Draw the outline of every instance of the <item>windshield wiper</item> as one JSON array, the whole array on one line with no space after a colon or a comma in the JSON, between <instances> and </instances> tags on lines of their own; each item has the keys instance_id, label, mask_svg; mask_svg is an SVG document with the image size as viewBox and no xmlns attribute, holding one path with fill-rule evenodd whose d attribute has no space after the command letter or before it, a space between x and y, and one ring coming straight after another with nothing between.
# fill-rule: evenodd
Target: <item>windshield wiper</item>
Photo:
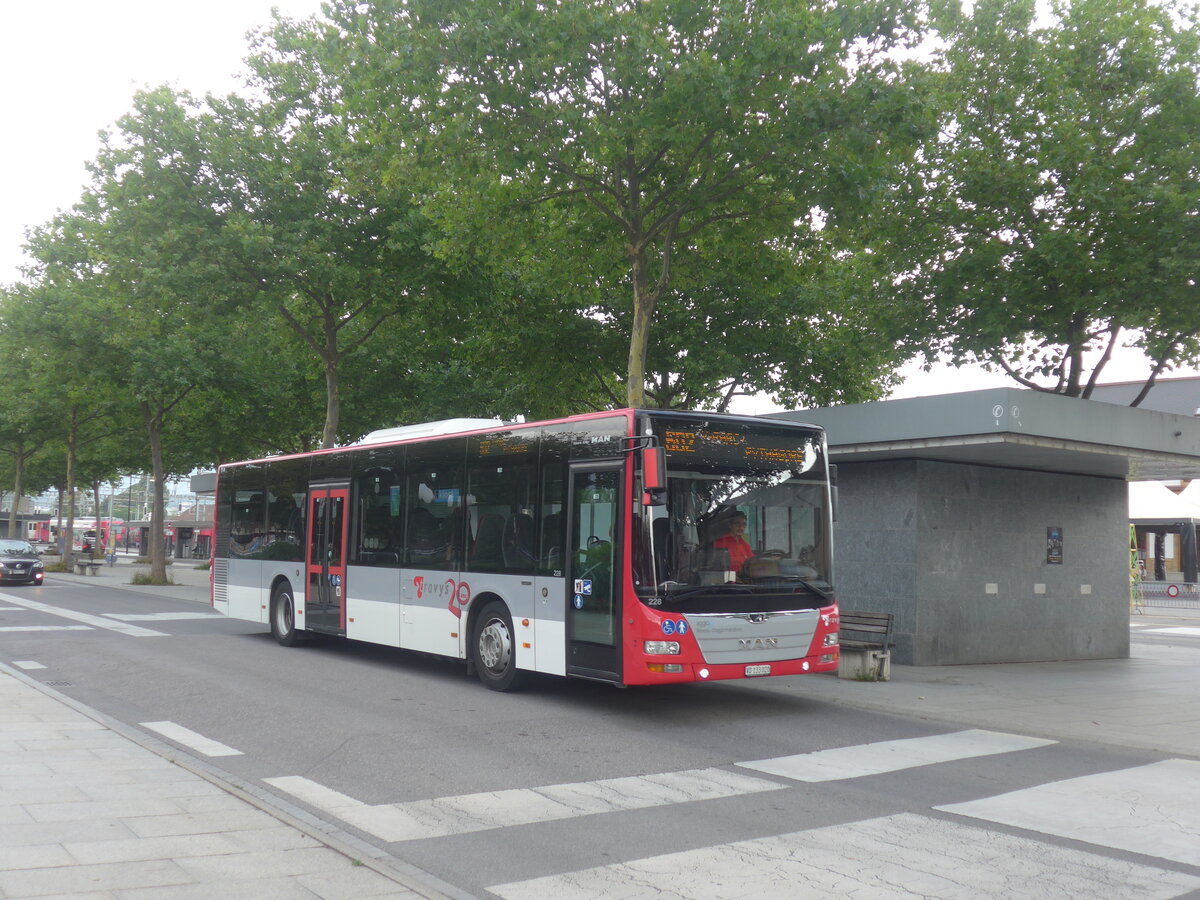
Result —
<instances>
[{"instance_id":1,"label":"windshield wiper","mask_svg":"<svg viewBox=\"0 0 1200 900\"><path fill-rule=\"evenodd\" d=\"M833 596L833 591L819 587L813 582L795 576L795 582L812 592L817 594L823 598L828 599Z\"/></svg>"},{"instance_id":2,"label":"windshield wiper","mask_svg":"<svg viewBox=\"0 0 1200 900\"><path fill-rule=\"evenodd\" d=\"M661 590L662 596L667 600L675 600L701 593L754 593L753 588L746 585L725 583L723 584L693 586L680 590ZM669 583L659 586L660 589L668 588Z\"/></svg>"}]
</instances>

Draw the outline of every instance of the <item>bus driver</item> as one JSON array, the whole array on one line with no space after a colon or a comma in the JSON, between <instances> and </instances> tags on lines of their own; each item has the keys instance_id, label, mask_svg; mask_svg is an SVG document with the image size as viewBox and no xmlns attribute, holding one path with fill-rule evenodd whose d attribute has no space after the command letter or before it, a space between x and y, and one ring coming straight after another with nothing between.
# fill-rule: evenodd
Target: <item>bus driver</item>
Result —
<instances>
[{"instance_id":1,"label":"bus driver","mask_svg":"<svg viewBox=\"0 0 1200 900\"><path fill-rule=\"evenodd\" d=\"M728 533L714 541L712 545L714 549L728 550L731 569L740 573L746 561L756 554L744 536L747 528L747 517L745 513L736 510L726 522Z\"/></svg>"}]
</instances>

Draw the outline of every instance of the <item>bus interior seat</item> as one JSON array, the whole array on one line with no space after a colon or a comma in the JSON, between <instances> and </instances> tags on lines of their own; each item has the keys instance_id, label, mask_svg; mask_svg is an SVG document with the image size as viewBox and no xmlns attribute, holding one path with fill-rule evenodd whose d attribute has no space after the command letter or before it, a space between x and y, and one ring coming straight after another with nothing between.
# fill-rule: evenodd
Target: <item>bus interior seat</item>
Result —
<instances>
[{"instance_id":1,"label":"bus interior seat","mask_svg":"<svg viewBox=\"0 0 1200 900\"><path fill-rule=\"evenodd\" d=\"M527 513L517 513L509 518L505 524L503 542L503 556L505 569L531 569L535 563L534 544L534 533L535 527L533 517Z\"/></svg>"},{"instance_id":2,"label":"bus interior seat","mask_svg":"<svg viewBox=\"0 0 1200 900\"><path fill-rule=\"evenodd\" d=\"M495 568L503 566L503 534L505 526L505 518L493 512L480 515L475 537L470 553L469 560L472 566Z\"/></svg>"},{"instance_id":3,"label":"bus interior seat","mask_svg":"<svg viewBox=\"0 0 1200 900\"><path fill-rule=\"evenodd\" d=\"M563 518L561 512L555 512L546 516L543 520L542 533L543 562L546 569L553 569L561 566L562 550L562 538Z\"/></svg>"},{"instance_id":4,"label":"bus interior seat","mask_svg":"<svg viewBox=\"0 0 1200 900\"><path fill-rule=\"evenodd\" d=\"M445 546L441 525L435 516L425 507L416 507L409 516L408 525L408 547L411 562L427 562L444 556Z\"/></svg>"}]
</instances>

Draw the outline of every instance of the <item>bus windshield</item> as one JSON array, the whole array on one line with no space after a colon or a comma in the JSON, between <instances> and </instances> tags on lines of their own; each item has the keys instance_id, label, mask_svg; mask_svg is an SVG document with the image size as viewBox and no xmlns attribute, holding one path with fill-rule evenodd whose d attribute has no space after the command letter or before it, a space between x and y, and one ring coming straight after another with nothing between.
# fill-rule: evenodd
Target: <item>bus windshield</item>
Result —
<instances>
[{"instance_id":1,"label":"bus windshield","mask_svg":"<svg viewBox=\"0 0 1200 900\"><path fill-rule=\"evenodd\" d=\"M666 505L641 508L642 527L634 531L645 546L635 548L635 579L642 602L685 612L775 610L821 607L831 602L832 582L827 479L823 447L818 434L801 430L746 427L735 431L725 424L719 434L689 424L685 429L671 423L660 430L667 448L668 485Z\"/></svg>"}]
</instances>

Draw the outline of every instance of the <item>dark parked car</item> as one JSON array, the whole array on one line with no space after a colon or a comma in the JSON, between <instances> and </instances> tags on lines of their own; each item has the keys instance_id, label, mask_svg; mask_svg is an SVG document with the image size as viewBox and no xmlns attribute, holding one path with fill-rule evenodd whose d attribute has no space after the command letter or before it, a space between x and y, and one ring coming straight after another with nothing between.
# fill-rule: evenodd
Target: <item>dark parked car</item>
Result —
<instances>
[{"instance_id":1,"label":"dark parked car","mask_svg":"<svg viewBox=\"0 0 1200 900\"><path fill-rule=\"evenodd\" d=\"M44 577L44 565L33 545L24 540L10 539L0 539L0 583L8 583L17 582L21 583L42 584Z\"/></svg>"}]
</instances>

